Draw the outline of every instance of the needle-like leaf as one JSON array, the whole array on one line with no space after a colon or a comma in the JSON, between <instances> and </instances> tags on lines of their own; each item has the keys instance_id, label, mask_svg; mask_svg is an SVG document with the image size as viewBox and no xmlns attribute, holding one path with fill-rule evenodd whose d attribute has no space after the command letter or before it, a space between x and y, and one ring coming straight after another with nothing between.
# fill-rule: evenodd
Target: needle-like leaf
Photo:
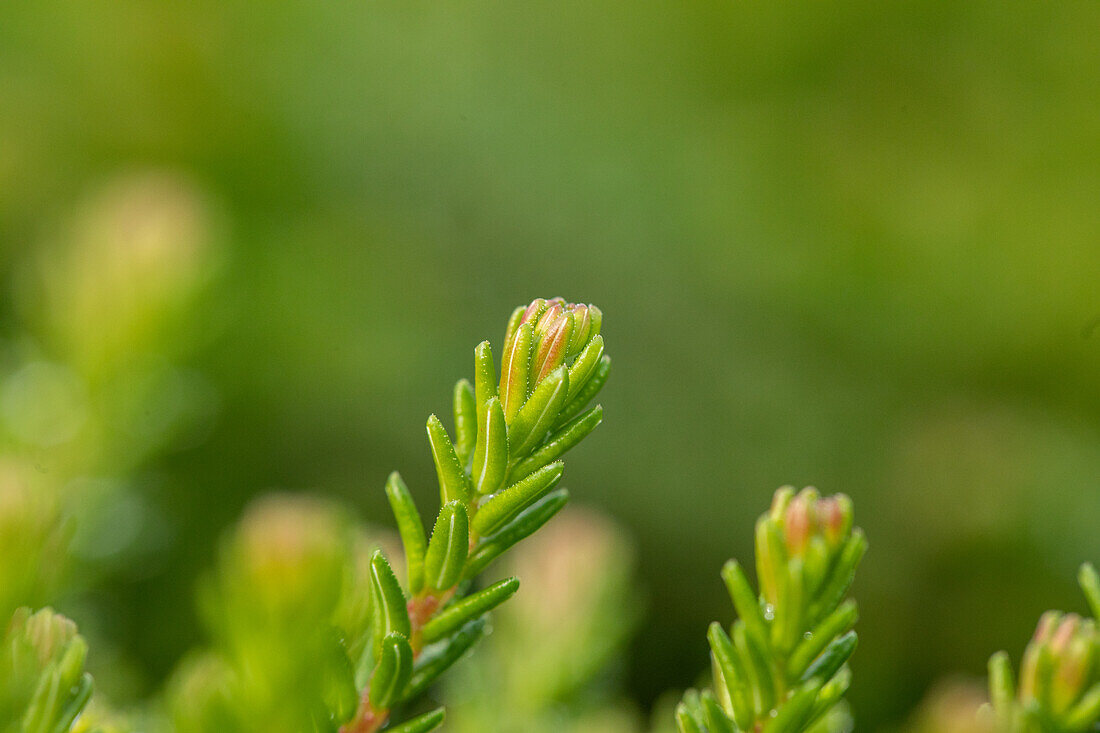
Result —
<instances>
[{"instance_id":1,"label":"needle-like leaf","mask_svg":"<svg viewBox=\"0 0 1100 733\"><path fill-rule=\"evenodd\" d=\"M767 629L756 594L754 593L742 568L737 561L730 559L723 567L721 574L737 613L749 629L760 638L767 638Z\"/></svg>"},{"instance_id":2,"label":"needle-like leaf","mask_svg":"<svg viewBox=\"0 0 1100 733\"><path fill-rule=\"evenodd\" d=\"M1100 619L1100 575L1092 564L1086 562L1081 567L1078 576L1079 584L1085 596L1091 611L1094 618Z\"/></svg>"},{"instance_id":3,"label":"needle-like leaf","mask_svg":"<svg viewBox=\"0 0 1100 733\"><path fill-rule=\"evenodd\" d=\"M801 678L803 682L816 678L820 679L823 683L830 680L851 656L857 644L857 636L854 631L850 631L831 642L817 659L806 669Z\"/></svg>"},{"instance_id":4,"label":"needle-like leaf","mask_svg":"<svg viewBox=\"0 0 1100 733\"><path fill-rule=\"evenodd\" d=\"M558 430L548 438L545 444L530 455L516 464L509 474L510 480L514 482L522 479L551 462L559 458L576 445L602 422L603 414L603 406L597 405Z\"/></svg>"},{"instance_id":5,"label":"needle-like leaf","mask_svg":"<svg viewBox=\"0 0 1100 733\"><path fill-rule=\"evenodd\" d=\"M501 379L499 393L505 416L509 423L513 420L526 400L527 395L533 333L532 323L524 323L519 326L511 343L506 345L501 368Z\"/></svg>"},{"instance_id":6,"label":"needle-like leaf","mask_svg":"<svg viewBox=\"0 0 1100 733\"><path fill-rule=\"evenodd\" d=\"M1095 725L1096 721L1100 718L1100 683L1095 683L1069 711L1066 715L1065 724L1067 730L1076 731L1084 731Z\"/></svg>"},{"instance_id":7,"label":"needle-like leaf","mask_svg":"<svg viewBox=\"0 0 1100 733\"><path fill-rule=\"evenodd\" d=\"M457 500L467 504L473 492L469 480L447 433L440 420L433 413L427 421L427 430L440 488L442 504Z\"/></svg>"},{"instance_id":8,"label":"needle-like leaf","mask_svg":"<svg viewBox=\"0 0 1100 733\"><path fill-rule=\"evenodd\" d=\"M413 665L413 653L407 638L399 633L391 633L384 638L380 646L379 658L371 677L369 689L369 700L374 709L386 709L396 702L398 696L404 689L412 673Z\"/></svg>"},{"instance_id":9,"label":"needle-like leaf","mask_svg":"<svg viewBox=\"0 0 1100 733\"><path fill-rule=\"evenodd\" d=\"M755 695L758 715L775 707L777 698L776 682L773 675L766 646L766 641L760 639L742 623L734 623L732 640L745 668L748 672Z\"/></svg>"},{"instance_id":10,"label":"needle-like leaf","mask_svg":"<svg viewBox=\"0 0 1100 733\"><path fill-rule=\"evenodd\" d=\"M376 627L375 631L376 645L380 645L383 639L390 634L395 633L408 637L411 628L404 594L382 550L376 550L370 560L370 574L371 586L374 602Z\"/></svg>"},{"instance_id":11,"label":"needle-like leaf","mask_svg":"<svg viewBox=\"0 0 1100 733\"><path fill-rule=\"evenodd\" d=\"M477 431L477 412L473 387L467 379L461 379L456 383L453 399L453 406L455 425L455 451L462 466L468 465L474 447Z\"/></svg>"},{"instance_id":12,"label":"needle-like leaf","mask_svg":"<svg viewBox=\"0 0 1100 733\"><path fill-rule=\"evenodd\" d=\"M694 707L689 704L687 696L685 696L685 701L680 703L677 707L675 713L678 726L680 733L707 733L697 700Z\"/></svg>"},{"instance_id":13,"label":"needle-like leaf","mask_svg":"<svg viewBox=\"0 0 1100 733\"><path fill-rule=\"evenodd\" d=\"M423 586L424 575L423 570L425 552L427 543L423 524L410 492L399 474L395 470L388 478L385 490L396 521L405 552L409 591L414 594L419 592Z\"/></svg>"},{"instance_id":14,"label":"needle-like leaf","mask_svg":"<svg viewBox=\"0 0 1100 733\"><path fill-rule=\"evenodd\" d=\"M591 402L600 391L606 382L610 372L611 360L609 356L605 354L600 360L593 374L574 396L568 400L560 411L552 429L557 429L571 421L575 417Z\"/></svg>"},{"instance_id":15,"label":"needle-like leaf","mask_svg":"<svg viewBox=\"0 0 1100 733\"><path fill-rule=\"evenodd\" d=\"M532 504L548 492L560 481L565 465L559 461L550 464L493 496L479 508L473 519L472 528L476 535L487 536L499 531L504 525L521 511Z\"/></svg>"},{"instance_id":16,"label":"needle-like leaf","mask_svg":"<svg viewBox=\"0 0 1100 733\"><path fill-rule=\"evenodd\" d=\"M567 489L559 489L550 493L523 511L491 537L481 539L470 553L463 578L473 578L499 555L518 542L533 533L563 508L568 501L569 495Z\"/></svg>"},{"instance_id":17,"label":"needle-like leaf","mask_svg":"<svg viewBox=\"0 0 1100 733\"><path fill-rule=\"evenodd\" d=\"M469 524L465 505L458 501L451 501L442 507L436 521L426 554L424 564L425 581L428 587L435 590L445 590L451 588L460 579L469 549Z\"/></svg>"},{"instance_id":18,"label":"needle-like leaf","mask_svg":"<svg viewBox=\"0 0 1100 733\"><path fill-rule=\"evenodd\" d=\"M556 421L559 413L564 404L568 386L568 370L563 366L557 368L540 381L524 405L510 422L508 434L510 453L517 458L522 457L539 445Z\"/></svg>"},{"instance_id":19,"label":"needle-like leaf","mask_svg":"<svg viewBox=\"0 0 1100 733\"><path fill-rule=\"evenodd\" d=\"M714 696L710 691L705 691L700 694L700 699L707 727L708 733L737 733L733 723L720 706Z\"/></svg>"},{"instance_id":20,"label":"needle-like leaf","mask_svg":"<svg viewBox=\"0 0 1100 733\"><path fill-rule=\"evenodd\" d=\"M842 604L806 635L791 654L788 660L787 673L789 679L799 679L809 666L825 649L832 641L851 629L859 618L856 602L850 599Z\"/></svg>"},{"instance_id":21,"label":"needle-like leaf","mask_svg":"<svg viewBox=\"0 0 1100 733\"><path fill-rule=\"evenodd\" d=\"M66 702L56 717L56 723L49 733L68 733L90 700L92 695L94 686L91 675L84 673L75 687L69 689Z\"/></svg>"},{"instance_id":22,"label":"needle-like leaf","mask_svg":"<svg viewBox=\"0 0 1100 733\"><path fill-rule=\"evenodd\" d=\"M472 475L475 488L479 494L485 495L494 493L500 489L507 477L509 456L508 435L503 409L498 398L492 397L485 402L479 413L477 424L477 437L472 466Z\"/></svg>"},{"instance_id":23,"label":"needle-like leaf","mask_svg":"<svg viewBox=\"0 0 1100 733\"><path fill-rule=\"evenodd\" d=\"M422 639L427 643L438 640L499 605L512 596L519 589L519 580L513 577L498 582L480 591L445 608L423 627L421 633Z\"/></svg>"},{"instance_id":24,"label":"needle-like leaf","mask_svg":"<svg viewBox=\"0 0 1100 733\"><path fill-rule=\"evenodd\" d=\"M807 621L811 624L817 623L821 616L825 615L838 605L851 585L857 568L867 548L867 541L862 531L857 528L852 531L816 601L811 604L807 612Z\"/></svg>"},{"instance_id":25,"label":"needle-like leaf","mask_svg":"<svg viewBox=\"0 0 1100 733\"><path fill-rule=\"evenodd\" d=\"M602 358L604 349L604 341L602 336L597 335L591 339L578 356L576 360L569 369L569 387L566 401L574 400L596 372Z\"/></svg>"},{"instance_id":26,"label":"needle-like leaf","mask_svg":"<svg viewBox=\"0 0 1100 733\"><path fill-rule=\"evenodd\" d=\"M486 401L492 397L498 397L498 386L493 354L489 341L484 341L475 348L474 355L475 364L474 369L475 373L474 382L476 408L480 412Z\"/></svg>"},{"instance_id":27,"label":"needle-like leaf","mask_svg":"<svg viewBox=\"0 0 1100 733\"><path fill-rule=\"evenodd\" d=\"M803 730L803 725L808 719L812 711L814 703L822 686L822 682L816 678L809 681L797 690L777 711L776 715L770 719L763 729L765 733L798 733Z\"/></svg>"},{"instance_id":28,"label":"needle-like leaf","mask_svg":"<svg viewBox=\"0 0 1100 733\"><path fill-rule=\"evenodd\" d=\"M1016 695L1015 685L1011 666L1007 652L1002 651L995 654L990 658L988 666L990 697L1001 730L1009 725Z\"/></svg>"},{"instance_id":29,"label":"needle-like leaf","mask_svg":"<svg viewBox=\"0 0 1100 733\"><path fill-rule=\"evenodd\" d=\"M503 353L507 353L511 347L520 324L524 322L527 312L538 304L545 308L546 299L537 299L532 304L519 306L513 311L507 323L503 345Z\"/></svg>"},{"instance_id":30,"label":"needle-like leaf","mask_svg":"<svg viewBox=\"0 0 1100 733\"><path fill-rule=\"evenodd\" d=\"M748 674L732 642L719 622L713 622L708 630L708 638L714 659L719 668L730 702L738 726L746 729L751 726L753 717L753 703Z\"/></svg>"},{"instance_id":31,"label":"needle-like leaf","mask_svg":"<svg viewBox=\"0 0 1100 733\"><path fill-rule=\"evenodd\" d=\"M822 686L804 728L809 731L816 721L825 715L837 704L850 688L852 675L849 668L843 667L832 679Z\"/></svg>"},{"instance_id":32,"label":"needle-like leaf","mask_svg":"<svg viewBox=\"0 0 1100 733\"><path fill-rule=\"evenodd\" d=\"M795 557L788 562L783 580L783 592L780 603L776 605L775 622L772 626L772 644L781 656L786 656L802 636L802 626L804 607L804 592L803 567L801 558Z\"/></svg>"},{"instance_id":33,"label":"needle-like leaf","mask_svg":"<svg viewBox=\"0 0 1100 733\"><path fill-rule=\"evenodd\" d=\"M445 721L445 711L442 707L405 722L386 729L386 733L427 733L438 728Z\"/></svg>"}]
</instances>

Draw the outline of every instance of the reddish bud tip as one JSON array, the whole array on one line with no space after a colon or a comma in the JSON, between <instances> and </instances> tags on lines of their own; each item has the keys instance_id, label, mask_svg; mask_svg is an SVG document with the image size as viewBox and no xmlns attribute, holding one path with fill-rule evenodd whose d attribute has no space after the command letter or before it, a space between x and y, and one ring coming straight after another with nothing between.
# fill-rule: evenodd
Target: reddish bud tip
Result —
<instances>
[{"instance_id":1,"label":"reddish bud tip","mask_svg":"<svg viewBox=\"0 0 1100 733\"><path fill-rule=\"evenodd\" d=\"M800 557L804 553L814 529L815 521L813 507L807 498L800 494L793 499L787 509L785 520L785 538L788 550L792 557Z\"/></svg>"},{"instance_id":2,"label":"reddish bud tip","mask_svg":"<svg viewBox=\"0 0 1100 733\"><path fill-rule=\"evenodd\" d=\"M539 298L532 301L525 311L521 322L524 323L535 321L540 317L547 306L547 300Z\"/></svg>"},{"instance_id":3,"label":"reddish bud tip","mask_svg":"<svg viewBox=\"0 0 1100 733\"><path fill-rule=\"evenodd\" d=\"M535 383L542 380L565 361L566 351L570 340L572 329L572 318L567 314L562 318L559 311L559 317L552 321L548 332L542 336L537 348L535 360ZM552 308L547 310L547 314L560 306L556 305Z\"/></svg>"}]
</instances>

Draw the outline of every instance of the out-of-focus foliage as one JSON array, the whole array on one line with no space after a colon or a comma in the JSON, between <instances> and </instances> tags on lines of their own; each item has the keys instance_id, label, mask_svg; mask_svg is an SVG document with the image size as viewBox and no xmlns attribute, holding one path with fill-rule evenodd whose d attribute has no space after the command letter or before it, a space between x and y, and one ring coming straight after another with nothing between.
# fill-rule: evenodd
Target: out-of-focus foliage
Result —
<instances>
[{"instance_id":1,"label":"out-of-focus foliage","mask_svg":"<svg viewBox=\"0 0 1100 733\"><path fill-rule=\"evenodd\" d=\"M988 699L984 684L962 678L945 680L935 684L904 726L897 729L898 733L994 733L993 717L980 711Z\"/></svg>"},{"instance_id":2,"label":"out-of-focus foliage","mask_svg":"<svg viewBox=\"0 0 1100 733\"><path fill-rule=\"evenodd\" d=\"M992 657L989 664L990 713L994 720L997 733L1083 733L1100 728L1100 638L1096 618L1083 618L1075 613L1048 611L1041 617L1034 635L1026 649L1019 670L1019 679L1015 680L1007 652L1000 652ZM1094 615L1100 614L1100 576L1091 564L1085 563L1079 574L1079 580Z\"/></svg>"},{"instance_id":3,"label":"out-of-focus foliage","mask_svg":"<svg viewBox=\"0 0 1100 733\"><path fill-rule=\"evenodd\" d=\"M0 559L0 618L7 619L21 603L43 603L55 594L66 562L68 532L62 521L55 497L32 486L33 469L16 459L0 459Z\"/></svg>"},{"instance_id":4,"label":"out-of-focus foliage","mask_svg":"<svg viewBox=\"0 0 1100 733\"><path fill-rule=\"evenodd\" d=\"M223 548L217 572L202 586L202 614L215 640L210 649L194 653L178 670L165 698L166 725L179 732L371 733L384 727L397 733L425 733L443 722L444 709L409 715L430 687L485 633L486 613L511 597L520 583L513 577L476 590L471 587L486 566L541 527L563 507L569 494L555 486L562 477L562 456L600 425L602 407L588 405L607 380L610 359L603 353L602 314L596 306L571 304L556 298L517 307L508 321L499 372L488 340L475 347L473 381L459 379L453 394L454 441L435 414L428 418L427 431L440 492L440 508L429 540L410 491L395 471L385 485L403 547L403 586L382 549L370 549L336 508L314 499L272 495L253 506ZM594 641L587 665L591 675L622 638L628 617ZM622 594L629 575L626 559L604 551ZM594 587L589 605L603 603L602 587ZM560 586L570 580L536 567ZM581 605L584 587L573 598Z\"/></svg>"},{"instance_id":5,"label":"out-of-focus foliage","mask_svg":"<svg viewBox=\"0 0 1100 733\"><path fill-rule=\"evenodd\" d=\"M448 678L442 695L449 701L446 730L456 733L535 733L603 731L610 733L633 733L641 730L638 713L621 697L624 646L636 629L643 609L636 589L633 550L623 531L607 518L588 510L569 509L517 550L502 572L523 578L522 588L516 597L493 615L491 635Z\"/></svg>"},{"instance_id":6,"label":"out-of-focus foliage","mask_svg":"<svg viewBox=\"0 0 1100 733\"><path fill-rule=\"evenodd\" d=\"M92 692L92 679L83 669L88 647L73 622L48 608L33 613L24 606L15 612L0 643L0 727L4 733L67 733L89 700Z\"/></svg>"},{"instance_id":7,"label":"out-of-focus foliage","mask_svg":"<svg viewBox=\"0 0 1100 733\"><path fill-rule=\"evenodd\" d=\"M853 678L848 663L858 643L854 626L859 617L854 599L845 599L868 543L861 530L853 527L853 505L846 495L823 497L811 486L796 493L790 486L777 490L770 509L756 523L756 572L760 591L754 591L742 566L735 559L726 563L721 573L738 617L727 631L721 622L712 622L707 633L712 669L711 685L702 691L688 690L675 712L680 733L730 733L763 731L767 733L848 733L852 723L842 702Z\"/></svg>"},{"instance_id":8,"label":"out-of-focus foliage","mask_svg":"<svg viewBox=\"0 0 1100 733\"><path fill-rule=\"evenodd\" d=\"M294 733L331 730L350 716L358 701L353 669L343 646L344 639L361 637L368 621L369 587L363 561L356 558L367 553L366 540L356 538L348 521L335 508L315 499L287 496L266 497L249 509L235 533L225 542L217 573L203 590L203 614L215 640L211 650L197 653L179 670L167 696L173 728L181 733L222 731Z\"/></svg>"},{"instance_id":9,"label":"out-of-focus foliage","mask_svg":"<svg viewBox=\"0 0 1100 733\"><path fill-rule=\"evenodd\" d=\"M72 729L73 733L141 733L157 729L152 727L154 723L141 720L141 715L136 712L120 712L114 709L100 697L94 697L79 717Z\"/></svg>"},{"instance_id":10,"label":"out-of-focus foliage","mask_svg":"<svg viewBox=\"0 0 1100 733\"><path fill-rule=\"evenodd\" d=\"M851 700L863 731L904 720L930 683L949 670L981 675L989 651L1026 638L1042 609L1074 603L1071 569L1095 551L1100 466L1099 189L1100 8L1091 3L746 3L486 2L267 2L263 13L241 0L165 3L0 3L0 501L33 496L29 514L4 511L0 543L53 548L71 535L78 573L20 550L24 569L1 578L0 603L42 605L52 594L91 640L90 669L114 700L148 695L204 633L192 601L196 579L215 562L217 541L254 495L272 488L307 489L348 499L378 524L389 512L376 488L399 465L419 503L432 494L419 420L448 399L444 376L467 368L466 347L528 291L583 293L613 315L618 377L608 387L617 422L570 466L589 500L615 515L635 538L651 604L627 683L641 705L691 678L706 647L697 631L728 608L711 569L752 549L740 520L757 512L760 487L802 482L845 487L877 549L860 576L861 642ZM3 522L28 516L18 533Z\"/></svg>"},{"instance_id":11,"label":"out-of-focus foliage","mask_svg":"<svg viewBox=\"0 0 1100 733\"><path fill-rule=\"evenodd\" d=\"M83 198L9 272L9 319L0 336L0 547L5 550L0 576L0 611L6 618L18 604L75 603L104 613L86 629L105 664L97 678L127 693L146 686L129 655L130 640L124 636L98 637L107 625L127 627L110 587L114 582L130 586L159 567L178 527L154 501L166 480L152 466L167 453L192 445L208 430L217 403L213 388L199 372L179 364L203 338L193 317L194 304L215 270L214 226L208 205L194 185L175 173L122 173Z\"/></svg>"}]
</instances>

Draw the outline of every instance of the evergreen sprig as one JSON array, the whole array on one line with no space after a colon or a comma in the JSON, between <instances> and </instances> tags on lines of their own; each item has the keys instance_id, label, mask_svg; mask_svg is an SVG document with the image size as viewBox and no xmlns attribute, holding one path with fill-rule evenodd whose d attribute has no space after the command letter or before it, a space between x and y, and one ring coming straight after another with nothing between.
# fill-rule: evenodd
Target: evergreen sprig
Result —
<instances>
[{"instance_id":1,"label":"evergreen sprig","mask_svg":"<svg viewBox=\"0 0 1100 733\"><path fill-rule=\"evenodd\" d=\"M89 700L92 692L92 679L84 670L87 646L73 622L48 608L33 613L27 608L20 608L15 613L4 637L0 655L0 732L5 733L68 733Z\"/></svg>"},{"instance_id":2,"label":"evergreen sprig","mask_svg":"<svg viewBox=\"0 0 1100 733\"><path fill-rule=\"evenodd\" d=\"M1081 566L1078 579L1094 618L1084 618L1076 614L1049 611L1043 615L1023 657L1018 686L1015 681L1007 652L994 654L989 663L990 696L997 733L1080 733L1100 730L1100 634L1095 617L1100 616L1100 577L1091 563Z\"/></svg>"},{"instance_id":3,"label":"evergreen sprig","mask_svg":"<svg viewBox=\"0 0 1100 733\"><path fill-rule=\"evenodd\" d=\"M428 417L427 432L440 490L440 506L429 538L408 487L396 472L385 485L404 548L406 576L403 587L381 549L370 561L372 629L355 665L362 690L357 713L340 729L344 733L372 733L388 723L393 709L411 702L481 637L485 615L516 592L519 582L513 577L472 593L472 581L490 562L543 525L567 503L568 492L557 487L563 475L562 457L601 423L602 407L589 405L609 376L610 360L604 353L600 309L556 299L538 299L513 311L502 344L499 376L489 341L474 348L474 381L462 379L454 386L454 439L436 415ZM441 708L386 729L402 733L419 733L434 729L444 720Z\"/></svg>"},{"instance_id":4,"label":"evergreen sprig","mask_svg":"<svg viewBox=\"0 0 1100 733\"><path fill-rule=\"evenodd\" d=\"M738 617L728 632L715 621L708 630L713 672L712 688L700 692L689 689L675 711L680 733L801 733L828 714L845 694L852 678L846 664L857 643L853 627L858 617L854 600L843 601L867 545L862 531L853 527L852 502L844 495L822 498L815 489L807 488L797 494L788 486L776 492L771 509L756 524L756 559L760 593L754 592L741 565L731 559L721 571Z\"/></svg>"}]
</instances>

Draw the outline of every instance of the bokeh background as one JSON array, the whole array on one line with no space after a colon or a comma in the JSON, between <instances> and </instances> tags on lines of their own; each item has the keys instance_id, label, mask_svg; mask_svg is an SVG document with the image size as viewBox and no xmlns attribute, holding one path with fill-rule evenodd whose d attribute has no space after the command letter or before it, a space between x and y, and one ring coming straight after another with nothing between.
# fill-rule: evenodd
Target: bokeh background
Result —
<instances>
[{"instance_id":1,"label":"bokeh background","mask_svg":"<svg viewBox=\"0 0 1100 733\"><path fill-rule=\"evenodd\" d=\"M345 501L365 522L388 523L381 483L396 466L426 504L435 479L422 429L427 413L448 410L452 381L470 371L473 344L500 337L510 308L540 294L599 303L615 371L602 397L606 424L571 458L567 482L578 502L599 510L632 548L641 611L617 675L617 700L644 714L666 689L687 686L706 665L705 624L731 615L717 571L727 556L750 557L752 523L782 483L850 493L872 546L855 588L863 610L851 701L862 730L883 730L906 719L932 684L948 675L981 676L989 653L1006 647L1016 658L1045 607L1079 608L1073 573L1080 560L1100 557L1100 4L1012 3L479 2L117 2L3 4L0 13L0 485L50 485L32 495L4 488L1 523L21 511L72 514L74 569L50 601L78 619L94 641L93 671L116 700L149 696L200 636L193 588L249 499L270 489L310 491Z\"/></svg>"}]
</instances>

